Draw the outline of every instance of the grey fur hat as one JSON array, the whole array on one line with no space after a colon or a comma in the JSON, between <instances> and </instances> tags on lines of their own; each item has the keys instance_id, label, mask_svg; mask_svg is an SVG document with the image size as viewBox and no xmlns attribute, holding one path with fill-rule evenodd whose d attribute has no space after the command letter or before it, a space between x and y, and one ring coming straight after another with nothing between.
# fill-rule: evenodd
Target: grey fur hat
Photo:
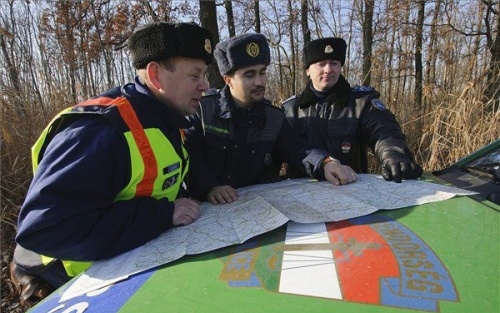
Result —
<instances>
[{"instance_id":1,"label":"grey fur hat","mask_svg":"<svg viewBox=\"0 0 500 313\"><path fill-rule=\"evenodd\" d=\"M225 41L219 42L216 46L214 54L221 75L225 75L233 72L241 68L253 65L261 64L268 65L270 64L270 50L267 39L265 36L259 33L250 33L232 37Z\"/></svg>"}]
</instances>

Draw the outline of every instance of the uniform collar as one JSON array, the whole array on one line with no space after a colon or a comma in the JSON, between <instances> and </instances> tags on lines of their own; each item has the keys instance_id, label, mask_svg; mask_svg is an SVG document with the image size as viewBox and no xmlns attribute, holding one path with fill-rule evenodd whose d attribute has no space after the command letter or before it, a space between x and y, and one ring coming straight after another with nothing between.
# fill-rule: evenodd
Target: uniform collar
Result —
<instances>
[{"instance_id":1,"label":"uniform collar","mask_svg":"<svg viewBox=\"0 0 500 313\"><path fill-rule=\"evenodd\" d=\"M220 92L220 96L218 108L218 112L214 112L221 118L224 119L228 119L232 117L233 113L231 102L233 102L232 96L231 96L229 88L226 84Z\"/></svg>"},{"instance_id":2,"label":"uniform collar","mask_svg":"<svg viewBox=\"0 0 500 313\"><path fill-rule=\"evenodd\" d=\"M297 102L298 106L303 109L320 102L332 103L336 98L341 98L346 97L350 94L351 90L350 84L346 80L341 74L338 81L330 91L328 91L326 97L323 99L319 99L313 89L312 85L312 81L310 79L307 85L303 92L299 96Z\"/></svg>"},{"instance_id":3,"label":"uniform collar","mask_svg":"<svg viewBox=\"0 0 500 313\"><path fill-rule=\"evenodd\" d=\"M226 85L220 92L221 97L219 101L219 111L214 113L223 119L227 119L234 118L236 105L230 91L229 87ZM253 106L248 113L248 118L256 118L261 120L265 120L265 112L263 103L257 101Z\"/></svg>"}]
</instances>

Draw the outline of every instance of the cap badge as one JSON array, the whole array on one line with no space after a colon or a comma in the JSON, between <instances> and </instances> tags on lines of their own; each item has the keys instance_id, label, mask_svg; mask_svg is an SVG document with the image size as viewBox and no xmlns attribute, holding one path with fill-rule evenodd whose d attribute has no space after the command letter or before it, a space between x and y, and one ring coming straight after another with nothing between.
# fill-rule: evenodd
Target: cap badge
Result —
<instances>
[{"instance_id":1,"label":"cap badge","mask_svg":"<svg viewBox=\"0 0 500 313\"><path fill-rule=\"evenodd\" d=\"M207 53L210 54L212 53L212 49L211 42L209 39L205 39L205 41L204 48Z\"/></svg>"},{"instance_id":2,"label":"cap badge","mask_svg":"<svg viewBox=\"0 0 500 313\"><path fill-rule=\"evenodd\" d=\"M334 52L334 50L331 45L327 45L324 50L324 53L330 53Z\"/></svg>"},{"instance_id":3,"label":"cap badge","mask_svg":"<svg viewBox=\"0 0 500 313\"><path fill-rule=\"evenodd\" d=\"M256 57L259 55L260 51L259 45L257 43L253 42L251 43L249 43L246 47L246 51L248 55L252 57Z\"/></svg>"}]
</instances>

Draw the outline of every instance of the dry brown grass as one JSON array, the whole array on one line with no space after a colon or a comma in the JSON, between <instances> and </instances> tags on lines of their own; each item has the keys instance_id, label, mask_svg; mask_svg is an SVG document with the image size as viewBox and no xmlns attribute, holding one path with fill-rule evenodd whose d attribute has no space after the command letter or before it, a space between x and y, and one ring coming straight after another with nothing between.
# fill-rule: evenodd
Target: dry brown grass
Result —
<instances>
[{"instance_id":1,"label":"dry brown grass","mask_svg":"<svg viewBox=\"0 0 500 313\"><path fill-rule=\"evenodd\" d=\"M455 162L485 145L499 138L500 138L500 111L493 112L493 101L483 102L479 100L481 97L481 92L474 88L474 84L469 84L459 96L448 95L439 102L435 104L432 112L425 118L427 122L419 142L414 143L416 148L417 154L420 158L425 169L430 171L443 168Z\"/></svg>"},{"instance_id":2,"label":"dry brown grass","mask_svg":"<svg viewBox=\"0 0 500 313\"><path fill-rule=\"evenodd\" d=\"M8 276L8 265L11 259L14 245L14 238L17 227L17 216L32 178L31 156L30 148L45 125L48 121L47 116L51 118L58 111L56 107L45 111L46 114L42 114L41 109L35 105L32 111L22 111L12 102L22 101L13 96L9 99L16 99L10 103L6 101L8 97L4 94L5 98L0 99L1 108L0 115L1 134L0 151L0 226L1 267L2 271L1 284L1 312L8 312L13 313L24 312L28 309L28 305L20 305L18 295Z\"/></svg>"}]
</instances>

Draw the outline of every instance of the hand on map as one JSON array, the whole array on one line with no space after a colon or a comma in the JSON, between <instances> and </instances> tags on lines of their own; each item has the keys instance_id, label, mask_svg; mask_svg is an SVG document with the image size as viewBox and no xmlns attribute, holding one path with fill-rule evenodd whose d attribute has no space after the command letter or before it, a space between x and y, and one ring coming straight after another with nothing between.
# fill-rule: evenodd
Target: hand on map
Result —
<instances>
[{"instance_id":1,"label":"hand on map","mask_svg":"<svg viewBox=\"0 0 500 313\"><path fill-rule=\"evenodd\" d=\"M197 201L185 198L179 198L174 201L175 206L173 216L173 222L174 226L188 225L195 221L199 217L200 211L199 206L199 202Z\"/></svg>"},{"instance_id":2,"label":"hand on map","mask_svg":"<svg viewBox=\"0 0 500 313\"><path fill-rule=\"evenodd\" d=\"M337 160L336 162L329 162L324 165L324 173L325 179L335 185L343 185L351 183L356 181L356 174L354 170L349 166L340 164Z\"/></svg>"},{"instance_id":3,"label":"hand on map","mask_svg":"<svg viewBox=\"0 0 500 313\"><path fill-rule=\"evenodd\" d=\"M220 186L216 186L212 188L207 197L208 202L209 201L213 204L221 204L230 203L237 200L238 198L237 191L232 187L228 185L224 185Z\"/></svg>"},{"instance_id":4,"label":"hand on map","mask_svg":"<svg viewBox=\"0 0 500 313\"><path fill-rule=\"evenodd\" d=\"M421 167L407 158L403 156L392 156L385 159L381 167L381 173L384 179L388 181L392 180L397 183L400 183L404 179L415 179L420 177L424 173Z\"/></svg>"}]
</instances>

